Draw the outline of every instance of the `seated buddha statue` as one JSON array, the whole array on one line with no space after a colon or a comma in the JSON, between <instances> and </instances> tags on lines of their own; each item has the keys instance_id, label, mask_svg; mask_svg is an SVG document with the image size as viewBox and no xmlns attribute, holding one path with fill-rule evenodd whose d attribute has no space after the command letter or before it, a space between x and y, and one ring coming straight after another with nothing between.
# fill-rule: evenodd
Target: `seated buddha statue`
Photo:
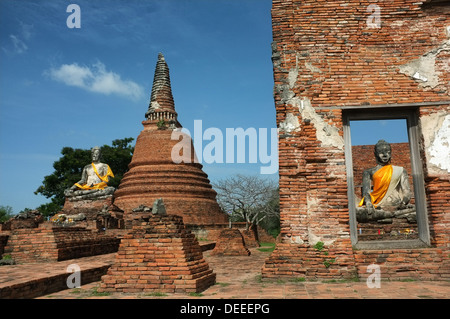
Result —
<instances>
[{"instance_id":1,"label":"seated buddha statue","mask_svg":"<svg viewBox=\"0 0 450 319\"><path fill-rule=\"evenodd\" d=\"M71 187L65 190L66 197L83 196L89 195L86 197L93 198L97 196L110 195L115 191L114 187L109 187L108 184L109 180L115 176L108 164L100 162L101 155L101 151L99 147L93 147L91 153L92 163L87 165L83 169L81 179Z\"/></svg>"},{"instance_id":2,"label":"seated buddha statue","mask_svg":"<svg viewBox=\"0 0 450 319\"><path fill-rule=\"evenodd\" d=\"M412 194L406 169L402 167L391 165L391 148L390 144L383 140L379 140L374 147L374 153L377 165L374 167L364 170L362 180L362 193L363 197L359 203L357 211L357 215L358 221L363 221L377 220L394 217L394 212L411 206L410 202Z\"/></svg>"}]
</instances>

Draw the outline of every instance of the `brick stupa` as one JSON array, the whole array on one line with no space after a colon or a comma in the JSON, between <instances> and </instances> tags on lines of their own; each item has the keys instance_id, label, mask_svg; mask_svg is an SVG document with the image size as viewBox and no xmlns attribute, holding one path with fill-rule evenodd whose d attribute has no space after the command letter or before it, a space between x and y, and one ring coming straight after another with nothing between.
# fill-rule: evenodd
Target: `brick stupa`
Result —
<instances>
[{"instance_id":1,"label":"brick stupa","mask_svg":"<svg viewBox=\"0 0 450 319\"><path fill-rule=\"evenodd\" d=\"M157 61L149 108L142 123L144 127L137 139L132 160L129 165L129 170L124 176L114 195L114 204L124 211L124 219L133 219L133 209L142 205L151 207L154 201L159 198L163 198L168 214L182 216L185 224L205 225L209 224L228 223L228 216L222 212L216 200L217 193L213 190L207 175L202 171L202 165L195 160L195 153L191 139L181 131L182 127L177 118L178 114L175 110L170 81L169 69L163 55L160 53ZM172 148L181 141L188 141L191 153L182 154L185 160L177 164L172 159ZM178 138L172 139L172 133L177 133Z\"/></svg>"}]
</instances>

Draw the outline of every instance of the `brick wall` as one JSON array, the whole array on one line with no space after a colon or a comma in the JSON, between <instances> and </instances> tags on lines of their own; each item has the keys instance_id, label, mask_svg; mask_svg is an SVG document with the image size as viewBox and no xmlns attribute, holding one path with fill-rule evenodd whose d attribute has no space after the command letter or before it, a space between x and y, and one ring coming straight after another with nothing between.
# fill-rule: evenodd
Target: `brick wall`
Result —
<instances>
[{"instance_id":1,"label":"brick wall","mask_svg":"<svg viewBox=\"0 0 450 319\"><path fill-rule=\"evenodd\" d=\"M372 273L367 271L367 266L373 264L380 265L381 280L394 278L395 279L435 280L450 280L450 272L448 259L445 255L445 251L440 249L402 249L392 250L387 249L385 250L375 250L355 251L354 257L358 268L358 276L364 280Z\"/></svg>"},{"instance_id":2,"label":"brick wall","mask_svg":"<svg viewBox=\"0 0 450 319\"><path fill-rule=\"evenodd\" d=\"M12 230L6 246L4 250L4 254L9 254L18 263L28 263L65 260L89 256L111 253L117 251L120 242L119 238L100 233L80 227L54 227L47 222L43 224L38 228L26 229L18 229Z\"/></svg>"},{"instance_id":3,"label":"brick wall","mask_svg":"<svg viewBox=\"0 0 450 319\"><path fill-rule=\"evenodd\" d=\"M8 234L4 233L5 234L0 234L0 259L1 257L2 256L4 252L4 247L6 246L9 236L9 232Z\"/></svg>"},{"instance_id":4,"label":"brick wall","mask_svg":"<svg viewBox=\"0 0 450 319\"><path fill-rule=\"evenodd\" d=\"M389 250L389 267L411 267L408 272L388 271L385 276L394 278L403 276L407 273L421 274L423 278L440 280L450 273L448 261L449 231L449 171L433 165L431 148L435 134L443 125L437 118L449 113L449 88L448 47L449 35L446 27L450 25L450 6L422 6L422 2L410 0L376 1L354 0L321 1L311 0L274 0L272 5L274 92L277 124L279 128L279 156L281 241L263 268L263 277L289 276L322 277L353 277L361 273L361 269L375 259L360 256L376 256L374 251L353 251L350 233L344 143L343 110L372 108L383 105L379 112L389 112L391 106L413 105L419 117L421 134L419 140L422 159L432 247L425 250ZM376 4L380 8L380 28L369 28L366 21L373 12L368 12L369 5ZM408 254L428 257L411 265L411 258L405 258ZM411 71L416 71L427 77L427 81L416 79ZM439 263L443 272L435 272L433 261ZM313 247L320 241L325 247L319 251ZM431 67L425 65L428 59L432 60ZM412 69L412 65L419 66L417 70Z\"/></svg>"}]
</instances>

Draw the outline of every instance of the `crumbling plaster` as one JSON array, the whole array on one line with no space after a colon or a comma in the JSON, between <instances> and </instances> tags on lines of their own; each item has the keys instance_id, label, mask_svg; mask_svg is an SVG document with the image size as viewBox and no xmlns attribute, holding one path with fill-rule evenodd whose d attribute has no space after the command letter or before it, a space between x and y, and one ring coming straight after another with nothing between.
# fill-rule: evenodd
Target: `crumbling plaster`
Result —
<instances>
[{"instance_id":1,"label":"crumbling plaster","mask_svg":"<svg viewBox=\"0 0 450 319\"><path fill-rule=\"evenodd\" d=\"M298 97L292 90L298 78L299 72L299 68L292 68L288 74L288 84L279 85L276 89L281 95L283 103L288 104L299 110L299 112L303 121L308 121L313 124L316 129L316 137L324 147L335 147L342 150L344 147L344 142L342 136L340 136L338 128L327 123L325 121L314 109L309 98L305 97ZM288 112L284 121L279 124L279 130L283 132L288 133L301 130L300 123L298 117L293 114Z\"/></svg>"},{"instance_id":2,"label":"crumbling plaster","mask_svg":"<svg viewBox=\"0 0 450 319\"><path fill-rule=\"evenodd\" d=\"M399 67L399 72L406 75L411 77L417 81L419 85L425 88L435 88L442 83L440 80L441 73L438 69L436 64L437 56L443 51L450 51L450 39L447 39L440 45L436 48L427 52L420 57L400 66ZM450 71L450 58L446 66L449 68L444 71ZM448 85L443 85L443 89L448 92ZM447 34L449 32L447 27Z\"/></svg>"},{"instance_id":3,"label":"crumbling plaster","mask_svg":"<svg viewBox=\"0 0 450 319\"><path fill-rule=\"evenodd\" d=\"M446 174L450 173L450 115L446 110L421 117L420 121L421 129L424 140L424 146L427 162L428 174L433 176L438 175Z\"/></svg>"}]
</instances>

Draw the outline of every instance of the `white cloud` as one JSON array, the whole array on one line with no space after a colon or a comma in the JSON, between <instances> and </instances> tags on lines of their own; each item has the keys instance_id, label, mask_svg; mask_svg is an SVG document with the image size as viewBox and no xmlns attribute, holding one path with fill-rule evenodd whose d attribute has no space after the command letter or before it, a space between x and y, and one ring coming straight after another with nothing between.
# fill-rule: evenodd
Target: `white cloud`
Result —
<instances>
[{"instance_id":1,"label":"white cloud","mask_svg":"<svg viewBox=\"0 0 450 319\"><path fill-rule=\"evenodd\" d=\"M99 93L107 95L115 94L134 99L138 99L142 97L144 91L142 87L136 83L130 80L122 80L120 75L111 71L107 71L104 64L100 62L98 62L91 67L81 66L76 63L62 65L58 68L53 68L46 72L52 79L63 83L69 86L73 86L81 88L91 92Z\"/></svg>"},{"instance_id":2,"label":"white cloud","mask_svg":"<svg viewBox=\"0 0 450 319\"><path fill-rule=\"evenodd\" d=\"M21 54L25 53L28 49L27 43L31 38L33 34L33 30L34 26L26 24L20 21L19 20L20 26L18 29L16 34L10 34L9 37L11 42L6 45L6 47L2 47L3 51L8 54Z\"/></svg>"},{"instance_id":3,"label":"white cloud","mask_svg":"<svg viewBox=\"0 0 450 319\"><path fill-rule=\"evenodd\" d=\"M18 37L14 35L13 36L11 33L10 38L13 44L14 49L12 50L16 53L21 54L25 52L28 48L24 41L23 41Z\"/></svg>"},{"instance_id":4,"label":"white cloud","mask_svg":"<svg viewBox=\"0 0 450 319\"><path fill-rule=\"evenodd\" d=\"M25 40L29 40L33 34L34 26L35 25L30 25L26 24L21 21L19 21L21 26L20 31L22 36Z\"/></svg>"},{"instance_id":5,"label":"white cloud","mask_svg":"<svg viewBox=\"0 0 450 319\"><path fill-rule=\"evenodd\" d=\"M61 65L58 69L50 69L50 74L51 78L55 80L63 83L69 86L74 86L83 88L87 88L87 81L95 77L89 68L80 66L75 63L70 65L66 64Z\"/></svg>"}]
</instances>

